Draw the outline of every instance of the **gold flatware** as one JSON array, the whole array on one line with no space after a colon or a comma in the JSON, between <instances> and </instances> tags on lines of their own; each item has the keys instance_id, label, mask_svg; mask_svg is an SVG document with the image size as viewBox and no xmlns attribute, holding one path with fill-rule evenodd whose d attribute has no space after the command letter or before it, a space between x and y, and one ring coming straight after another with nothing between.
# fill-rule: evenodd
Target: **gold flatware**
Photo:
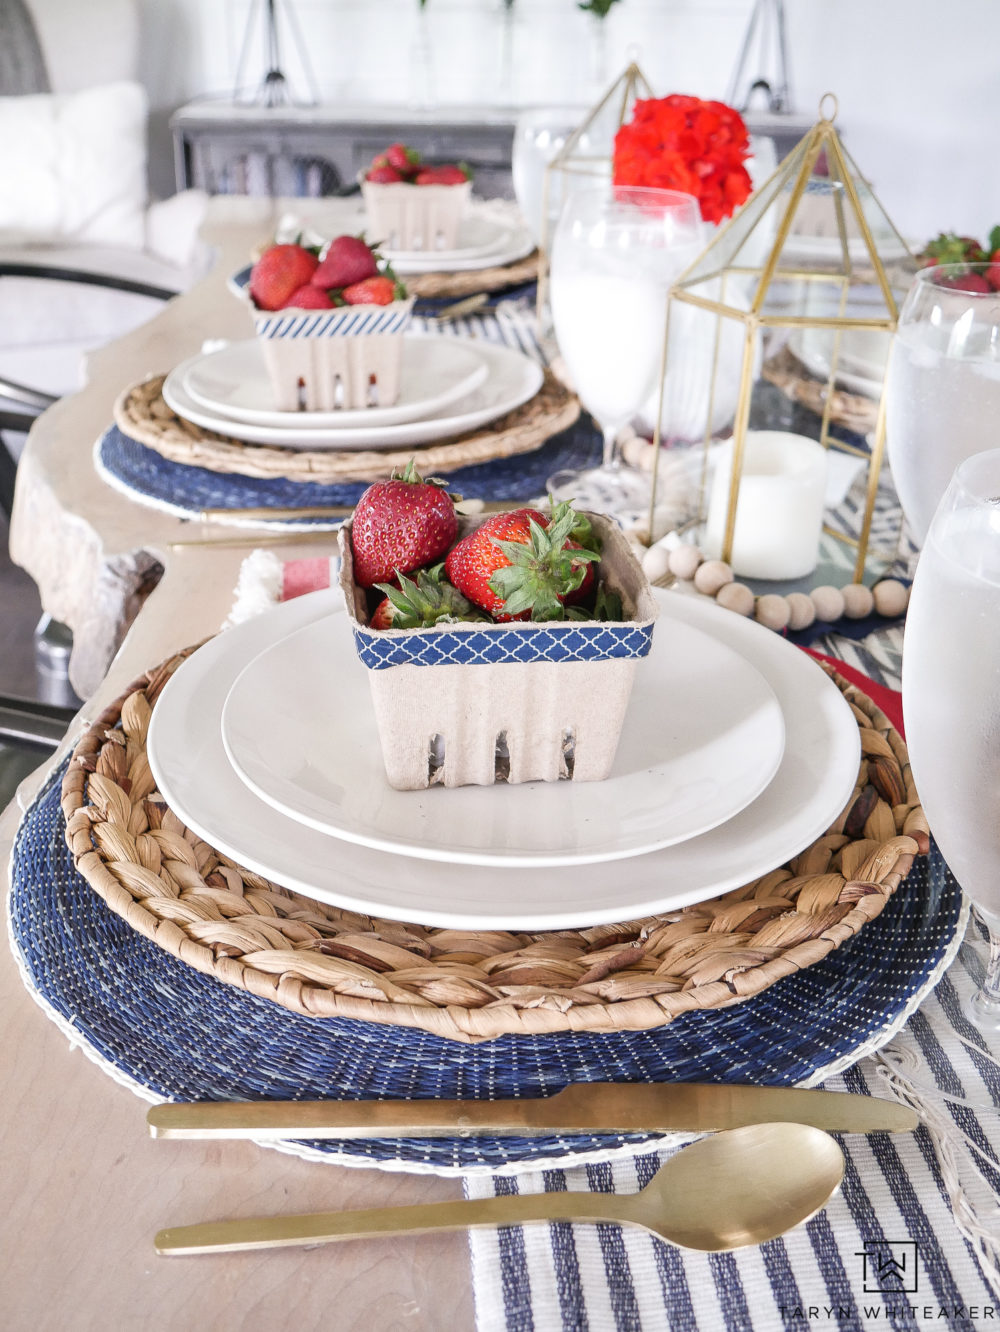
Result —
<instances>
[{"instance_id":1,"label":"gold flatware","mask_svg":"<svg viewBox=\"0 0 1000 1332\"><path fill-rule=\"evenodd\" d=\"M221 507L207 508L199 512L198 517L200 521L211 521L236 516L246 519L260 519L266 521L328 518L332 520L339 520L350 516L353 511L353 507L337 506L286 507L266 506L254 506L245 508Z\"/></svg>"},{"instance_id":2,"label":"gold flatware","mask_svg":"<svg viewBox=\"0 0 1000 1332\"><path fill-rule=\"evenodd\" d=\"M674 1131L702 1132L723 1130L764 1122L796 1122L838 1132L912 1131L920 1121L913 1110L896 1102L870 1096L802 1089L720 1084L640 1084L595 1083L572 1085L549 1097L511 1100L435 1100L198 1102L160 1104L146 1114L151 1137L283 1139L473 1136L485 1135L529 1137L539 1135L589 1133L613 1134Z\"/></svg>"},{"instance_id":3,"label":"gold flatware","mask_svg":"<svg viewBox=\"0 0 1000 1332\"><path fill-rule=\"evenodd\" d=\"M296 532L292 531L274 532L258 531L243 537L220 537L184 539L170 542L167 547L171 550L179 550L193 548L209 549L213 547L226 548L251 548L274 545L311 544L325 542L330 547L331 553L335 553L337 540L336 530L325 529L321 531L312 531Z\"/></svg>"},{"instance_id":4,"label":"gold flatware","mask_svg":"<svg viewBox=\"0 0 1000 1332\"><path fill-rule=\"evenodd\" d=\"M211 1222L160 1230L154 1240L156 1251L164 1255L183 1255L321 1243L405 1233L562 1220L611 1221L643 1228L678 1246L713 1252L760 1244L785 1232L820 1211L840 1185L844 1171L843 1155L835 1141L819 1129L800 1124L778 1123L736 1129L697 1141L673 1156L638 1194L624 1195L571 1192L532 1194L389 1208Z\"/></svg>"},{"instance_id":5,"label":"gold flatware","mask_svg":"<svg viewBox=\"0 0 1000 1332\"><path fill-rule=\"evenodd\" d=\"M197 516L198 521L211 522L219 519L238 517L244 520L260 520L260 532L256 535L251 532L245 537L214 537L182 539L169 543L170 550L191 547L258 545L270 543L284 543L294 540L310 542L324 539L336 541L336 527L309 529L298 531L284 530L273 532L266 531L272 521L291 521L310 518L325 519L338 524L353 513L353 508L336 506L315 506L311 507L288 507L208 508L200 511ZM475 511L496 512L510 507L510 502L488 501L476 506ZM460 512L472 512L472 509L460 509Z\"/></svg>"},{"instance_id":6,"label":"gold flatware","mask_svg":"<svg viewBox=\"0 0 1000 1332\"><path fill-rule=\"evenodd\" d=\"M438 323L448 322L476 312L488 305L489 297L488 293L477 293L446 307L427 317Z\"/></svg>"}]
</instances>

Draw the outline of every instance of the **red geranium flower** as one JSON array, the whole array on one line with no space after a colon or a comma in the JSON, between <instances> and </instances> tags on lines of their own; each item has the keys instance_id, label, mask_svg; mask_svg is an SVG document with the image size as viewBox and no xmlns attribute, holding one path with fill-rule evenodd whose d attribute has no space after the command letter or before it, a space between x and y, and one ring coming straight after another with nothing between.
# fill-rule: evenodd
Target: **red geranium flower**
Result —
<instances>
[{"instance_id":1,"label":"red geranium flower","mask_svg":"<svg viewBox=\"0 0 1000 1332\"><path fill-rule=\"evenodd\" d=\"M636 100L631 121L619 129L615 139L613 178L615 184L675 189L697 197L704 221L719 222L727 218L747 199L752 187L744 162L750 152L748 130L740 115L725 104L676 93L663 99Z\"/></svg>"}]
</instances>

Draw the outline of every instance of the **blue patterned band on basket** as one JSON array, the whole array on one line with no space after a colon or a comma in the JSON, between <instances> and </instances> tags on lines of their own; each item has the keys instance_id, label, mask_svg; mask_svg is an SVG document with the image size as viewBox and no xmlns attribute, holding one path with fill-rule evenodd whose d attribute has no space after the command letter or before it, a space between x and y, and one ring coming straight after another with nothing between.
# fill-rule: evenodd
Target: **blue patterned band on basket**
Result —
<instances>
[{"instance_id":1,"label":"blue patterned band on basket","mask_svg":"<svg viewBox=\"0 0 1000 1332\"><path fill-rule=\"evenodd\" d=\"M350 306L330 311L280 311L273 315L256 315L254 320L255 330L258 336L269 339L284 338L353 336L400 333L409 325L412 315L412 299L385 306Z\"/></svg>"},{"instance_id":2,"label":"blue patterned band on basket","mask_svg":"<svg viewBox=\"0 0 1000 1332\"><path fill-rule=\"evenodd\" d=\"M653 624L606 623L593 621L574 623L499 625L481 629L446 631L430 634L385 631L373 632L360 627L354 630L355 645L361 660L369 669L378 670L400 665L434 666L509 663L593 661L611 658L642 658L650 651Z\"/></svg>"},{"instance_id":3,"label":"blue patterned band on basket","mask_svg":"<svg viewBox=\"0 0 1000 1332\"><path fill-rule=\"evenodd\" d=\"M66 841L59 792L65 763L56 767L21 821L11 861L10 927L12 939L32 992L113 1072L126 1077L152 1097L180 1100L358 1098L488 1098L551 1095L570 1082L728 1081L781 1085L818 1081L888 1038L936 978L952 952L963 916L961 892L935 848L917 861L905 882L864 930L814 964L735 1006L687 1013L657 1030L505 1036L475 1045L460 1044L418 1029L353 1019L307 1017L190 967L139 933L110 909L76 869ZM649 1143L649 1139L583 1135L570 1138L465 1138L327 1141L310 1145L327 1160L404 1169L516 1169L547 1158L569 1163L589 1153Z\"/></svg>"}]
</instances>

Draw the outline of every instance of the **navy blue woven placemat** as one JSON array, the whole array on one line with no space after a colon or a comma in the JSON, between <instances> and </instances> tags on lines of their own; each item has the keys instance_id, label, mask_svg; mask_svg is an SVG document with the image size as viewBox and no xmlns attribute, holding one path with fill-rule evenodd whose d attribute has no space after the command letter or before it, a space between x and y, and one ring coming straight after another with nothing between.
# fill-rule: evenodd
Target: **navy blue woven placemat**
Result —
<instances>
[{"instance_id":1,"label":"navy blue woven placemat","mask_svg":"<svg viewBox=\"0 0 1000 1332\"><path fill-rule=\"evenodd\" d=\"M98 443L97 456L103 470L134 497L195 519L206 508L233 509L277 507L351 507L369 484L365 481L331 485L272 478L255 478L173 462L112 426ZM533 452L464 467L448 474L449 488L462 495L498 502L520 502L545 493L547 478L559 469L595 466L601 461L601 438L589 417L582 416L572 427L554 436ZM295 520L329 526L329 519ZM419 466L420 448L413 449Z\"/></svg>"},{"instance_id":2,"label":"navy blue woven placemat","mask_svg":"<svg viewBox=\"0 0 1000 1332\"><path fill-rule=\"evenodd\" d=\"M922 992L953 941L961 912L961 892L936 850L916 863L909 877L875 920L820 962L732 1008L689 1013L654 1031L505 1037L474 1046L451 1042L418 1030L351 1019L307 1018L192 969L139 934L108 908L76 870L65 841L59 794L65 763L54 771L21 822L12 860L11 915L13 935L34 988L110 1064L163 1099L529 1097L553 1093L572 1081L725 1081L792 1085L857 1054ZM375 1140L313 1143L319 1151L405 1168L495 1167L556 1157L566 1160L644 1138L575 1137L568 1139Z\"/></svg>"}]
</instances>

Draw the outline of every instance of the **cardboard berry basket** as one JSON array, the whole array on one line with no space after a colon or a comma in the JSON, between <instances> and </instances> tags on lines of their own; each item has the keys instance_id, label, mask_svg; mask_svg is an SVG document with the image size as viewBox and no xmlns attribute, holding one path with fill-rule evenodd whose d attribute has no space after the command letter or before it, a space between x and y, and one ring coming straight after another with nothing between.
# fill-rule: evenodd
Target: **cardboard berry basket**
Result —
<instances>
[{"instance_id":1,"label":"cardboard berry basket","mask_svg":"<svg viewBox=\"0 0 1000 1332\"><path fill-rule=\"evenodd\" d=\"M255 331L262 347L278 411L356 409L372 406L391 406L398 399L403 347L403 334L411 321L414 297L384 305L350 305L328 310L286 308L274 312L252 309Z\"/></svg>"},{"instance_id":2,"label":"cardboard berry basket","mask_svg":"<svg viewBox=\"0 0 1000 1332\"><path fill-rule=\"evenodd\" d=\"M406 251L451 250L457 248L459 227L470 203L472 185L470 180L463 184L417 185L405 182L382 184L362 180L361 189L368 222L367 231L389 250Z\"/></svg>"},{"instance_id":3,"label":"cardboard berry basket","mask_svg":"<svg viewBox=\"0 0 1000 1332\"><path fill-rule=\"evenodd\" d=\"M341 585L359 658L367 668L385 767L390 784L398 789L553 780L596 781L609 776L639 660L648 654L658 608L647 578L618 527L603 515L586 514L603 545L597 577L620 594L625 612L622 622L582 621L441 624L424 629L369 629L366 591L355 584L349 522L340 529ZM459 536L465 536L485 519L461 519Z\"/></svg>"}]
</instances>

